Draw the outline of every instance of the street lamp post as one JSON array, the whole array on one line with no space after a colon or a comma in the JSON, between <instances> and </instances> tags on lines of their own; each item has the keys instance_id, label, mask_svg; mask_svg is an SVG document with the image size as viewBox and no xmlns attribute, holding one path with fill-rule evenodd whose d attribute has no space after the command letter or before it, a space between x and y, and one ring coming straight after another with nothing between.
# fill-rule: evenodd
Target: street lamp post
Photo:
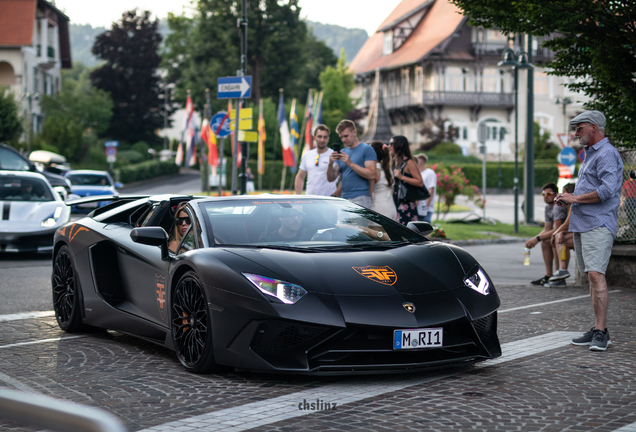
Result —
<instances>
[{"instance_id":1,"label":"street lamp post","mask_svg":"<svg viewBox=\"0 0 636 432\"><path fill-rule=\"evenodd\" d=\"M569 146L569 134L567 125L566 110L567 105L572 104L572 99L569 97L562 96L558 96L554 98L554 103L558 105L562 105L563 107L563 114L564 130L566 141L565 143L566 147Z\"/></svg>"},{"instance_id":2,"label":"street lamp post","mask_svg":"<svg viewBox=\"0 0 636 432\"><path fill-rule=\"evenodd\" d=\"M515 142L514 159L515 164L514 167L514 225L515 233L519 233L519 222L518 218L519 198L518 153L518 69L524 69L531 68L534 66L528 62L526 52L521 52L518 56L511 48L506 48L502 55L502 61L498 63L498 66L503 67L512 67L514 71L514 95L515 127L514 138Z\"/></svg>"}]
</instances>

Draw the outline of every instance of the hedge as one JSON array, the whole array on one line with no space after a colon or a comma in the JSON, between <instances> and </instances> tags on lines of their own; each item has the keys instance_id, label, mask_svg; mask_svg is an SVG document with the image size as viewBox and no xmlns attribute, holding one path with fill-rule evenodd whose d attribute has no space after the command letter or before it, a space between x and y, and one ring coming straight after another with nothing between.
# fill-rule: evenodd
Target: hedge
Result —
<instances>
[{"instance_id":1,"label":"hedge","mask_svg":"<svg viewBox=\"0 0 636 432\"><path fill-rule=\"evenodd\" d=\"M165 175L177 174L180 168L171 161L160 162L156 161L148 161L139 164L129 165L115 169L115 178L124 184ZM265 172L262 177L262 190L279 190L281 185L281 178L283 166L283 161L265 161ZM549 182L558 182L558 167L553 163L548 164L539 162L535 164L534 169L535 177L534 182L535 187L540 187ZM482 164L456 164L460 166L471 184L482 187ZM514 163L504 162L501 167L502 179L502 189L512 189L514 185ZM487 163L487 188L498 188L498 163ZM288 168L284 189L293 190L296 173L292 174ZM254 176L254 183L258 190L258 184L257 162L250 160L248 164ZM225 190L229 190L231 186L231 164L228 159ZM523 189L524 181L524 165L519 163L519 186ZM236 189L241 189L239 183ZM447 166L452 165L445 162Z\"/></svg>"},{"instance_id":2,"label":"hedge","mask_svg":"<svg viewBox=\"0 0 636 432\"><path fill-rule=\"evenodd\" d=\"M534 168L534 187L540 187L549 182L557 183L559 177L558 169L556 164L535 163ZM462 170L471 184L482 187L482 175L483 169L481 164L467 164L461 166ZM512 189L514 186L514 163L502 163L501 170L501 187L505 189ZM486 163L486 184L488 188L498 188L498 163ZM519 187L523 189L524 185L524 167L521 162L519 165Z\"/></svg>"},{"instance_id":3,"label":"hedge","mask_svg":"<svg viewBox=\"0 0 636 432\"><path fill-rule=\"evenodd\" d=\"M173 160L163 162L153 160L135 164L127 165L114 169L115 178L120 182L124 184L153 178L161 176L175 174L179 172L179 167L175 164Z\"/></svg>"}]
</instances>

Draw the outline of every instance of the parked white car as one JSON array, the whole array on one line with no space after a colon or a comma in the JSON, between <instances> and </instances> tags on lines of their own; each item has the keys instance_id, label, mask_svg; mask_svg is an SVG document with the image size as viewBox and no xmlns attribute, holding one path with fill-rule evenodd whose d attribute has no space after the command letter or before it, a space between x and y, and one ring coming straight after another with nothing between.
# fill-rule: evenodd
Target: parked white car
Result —
<instances>
[{"instance_id":1,"label":"parked white car","mask_svg":"<svg viewBox=\"0 0 636 432\"><path fill-rule=\"evenodd\" d=\"M70 208L64 202L62 198L51 186L42 174L29 172L6 171L0 170L0 252L52 252L53 244L53 237L56 230L70 221Z\"/></svg>"}]
</instances>

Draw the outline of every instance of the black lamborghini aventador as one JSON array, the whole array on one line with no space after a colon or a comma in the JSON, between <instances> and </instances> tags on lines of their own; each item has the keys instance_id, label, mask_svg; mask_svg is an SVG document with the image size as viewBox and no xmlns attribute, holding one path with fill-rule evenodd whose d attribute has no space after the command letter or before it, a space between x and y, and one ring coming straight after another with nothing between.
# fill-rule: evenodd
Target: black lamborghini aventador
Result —
<instances>
[{"instance_id":1,"label":"black lamborghini aventador","mask_svg":"<svg viewBox=\"0 0 636 432\"><path fill-rule=\"evenodd\" d=\"M500 356L496 312L500 302L492 282L478 262L462 248L424 238L433 228L426 222L413 223L407 228L372 211L342 199L305 196L243 196L216 198L165 195L145 197L109 197L113 202L58 230L54 241L52 289L56 318L63 331L76 332L95 327L127 333L172 348L183 366L192 372L207 373L222 365L241 370L300 373L329 373L409 371L455 364L468 364Z\"/></svg>"}]
</instances>

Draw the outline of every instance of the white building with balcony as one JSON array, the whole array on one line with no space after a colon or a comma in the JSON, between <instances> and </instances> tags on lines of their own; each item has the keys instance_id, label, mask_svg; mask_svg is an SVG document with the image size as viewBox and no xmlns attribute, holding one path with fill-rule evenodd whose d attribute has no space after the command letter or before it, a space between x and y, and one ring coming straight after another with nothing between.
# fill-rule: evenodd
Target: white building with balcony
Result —
<instances>
[{"instance_id":1,"label":"white building with balcony","mask_svg":"<svg viewBox=\"0 0 636 432\"><path fill-rule=\"evenodd\" d=\"M39 131L43 120L39 102L42 95L53 95L61 90L61 69L72 68L69 32L69 18L52 4L44 0L0 0L0 85L8 86L22 103L22 114L28 122L28 133Z\"/></svg>"},{"instance_id":2,"label":"white building with balcony","mask_svg":"<svg viewBox=\"0 0 636 432\"><path fill-rule=\"evenodd\" d=\"M458 8L447 0L403 0L366 42L351 63L350 68L356 75L356 88L351 96L361 99L358 108L364 111L373 110L379 94L389 116L392 134L406 136L412 144L422 143L423 139L419 132L426 121L445 118L460 130L457 142L467 154L478 154L479 150L477 135L478 125L485 120L488 124L487 158L509 160L514 160L514 73L497 66L506 47L513 47L517 52L521 51L519 36L511 40L499 31L470 26L467 19ZM534 60L534 119L551 134L553 143L565 142L565 132L570 119L582 112L586 97L568 91L563 84L571 82L565 77L549 76L543 65L554 57L551 51L540 47L544 38L536 38L532 47ZM518 114L520 155L525 141L527 102L527 72L520 69ZM573 102L566 106L555 103L556 97L569 97Z\"/></svg>"}]
</instances>

